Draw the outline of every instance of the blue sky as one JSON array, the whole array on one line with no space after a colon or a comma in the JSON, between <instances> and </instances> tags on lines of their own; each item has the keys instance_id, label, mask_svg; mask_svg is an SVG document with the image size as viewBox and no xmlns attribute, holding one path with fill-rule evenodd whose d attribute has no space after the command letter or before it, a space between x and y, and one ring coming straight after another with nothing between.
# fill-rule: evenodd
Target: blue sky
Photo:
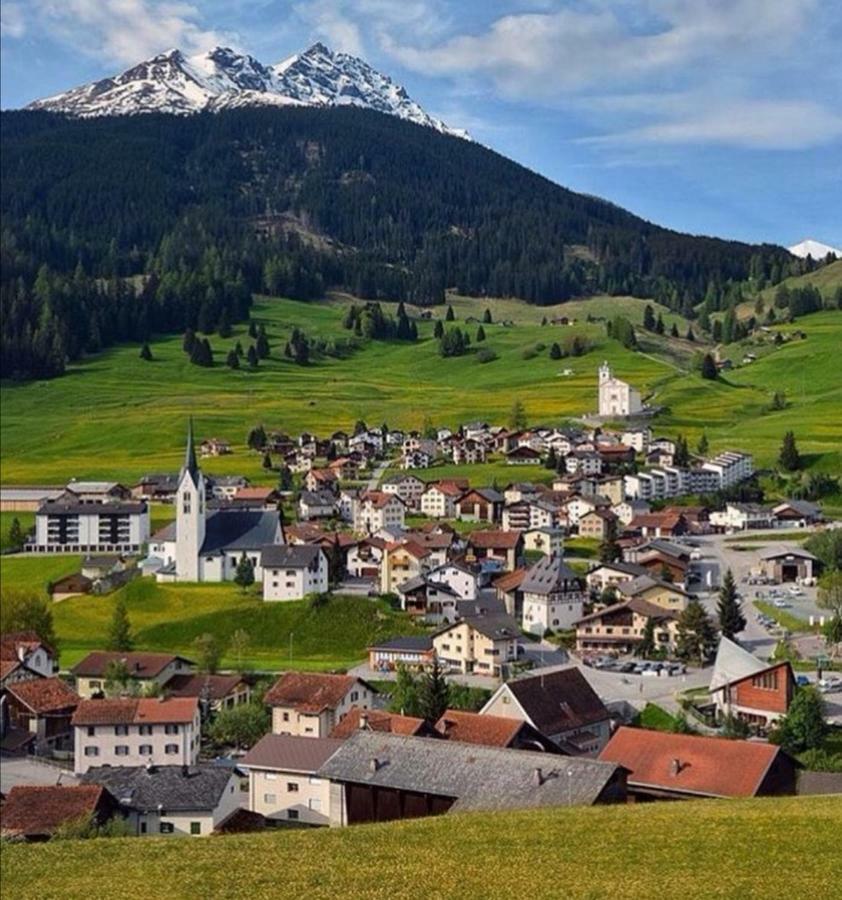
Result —
<instances>
[{"instance_id":1,"label":"blue sky","mask_svg":"<svg viewBox=\"0 0 842 900\"><path fill-rule=\"evenodd\" d=\"M690 232L789 244L808 236L842 247L842 0L464 0L446 3L436 0L2 0L0 102L7 109L117 71L172 46L194 53L221 44L249 52L271 64L317 41L360 56L401 83L421 105L450 124L467 128L477 140L573 189L599 195L663 225Z\"/></svg>"}]
</instances>

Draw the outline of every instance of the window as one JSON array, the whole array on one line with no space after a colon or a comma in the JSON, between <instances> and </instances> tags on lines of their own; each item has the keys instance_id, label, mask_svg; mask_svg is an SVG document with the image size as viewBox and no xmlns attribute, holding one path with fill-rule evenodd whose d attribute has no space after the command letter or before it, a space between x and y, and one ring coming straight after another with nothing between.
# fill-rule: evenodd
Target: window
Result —
<instances>
[{"instance_id":1,"label":"window","mask_svg":"<svg viewBox=\"0 0 842 900\"><path fill-rule=\"evenodd\" d=\"M174 834L174 824L170 822L165 822L161 821L159 825L159 832L162 834Z\"/></svg>"},{"instance_id":2,"label":"window","mask_svg":"<svg viewBox=\"0 0 842 900\"><path fill-rule=\"evenodd\" d=\"M127 756L129 753L129 749L128 745L117 745L115 748L115 754L119 756Z\"/></svg>"},{"instance_id":3,"label":"window","mask_svg":"<svg viewBox=\"0 0 842 900\"><path fill-rule=\"evenodd\" d=\"M356 702L358 699L359 695L357 691L352 691L350 697L351 702Z\"/></svg>"},{"instance_id":4,"label":"window","mask_svg":"<svg viewBox=\"0 0 842 900\"><path fill-rule=\"evenodd\" d=\"M291 793L295 793L299 791L299 785L294 782L288 782L286 786L287 787L287 791Z\"/></svg>"},{"instance_id":5,"label":"window","mask_svg":"<svg viewBox=\"0 0 842 900\"><path fill-rule=\"evenodd\" d=\"M285 723L286 722L290 721L289 713L287 712L283 712L282 715L282 719Z\"/></svg>"},{"instance_id":6,"label":"window","mask_svg":"<svg viewBox=\"0 0 842 900\"><path fill-rule=\"evenodd\" d=\"M165 754L169 755L173 755L178 754L179 749L177 744L167 744L165 747Z\"/></svg>"},{"instance_id":7,"label":"window","mask_svg":"<svg viewBox=\"0 0 842 900\"><path fill-rule=\"evenodd\" d=\"M116 725L114 729L115 735L124 736L128 735L129 730L127 725Z\"/></svg>"},{"instance_id":8,"label":"window","mask_svg":"<svg viewBox=\"0 0 842 900\"><path fill-rule=\"evenodd\" d=\"M99 748L95 746L86 746L84 752L85 756L94 757L99 755Z\"/></svg>"},{"instance_id":9,"label":"window","mask_svg":"<svg viewBox=\"0 0 842 900\"><path fill-rule=\"evenodd\" d=\"M179 724L170 723L165 725L165 734L179 734Z\"/></svg>"},{"instance_id":10,"label":"window","mask_svg":"<svg viewBox=\"0 0 842 900\"><path fill-rule=\"evenodd\" d=\"M142 834L146 834L147 832L147 823L143 820L140 824L140 833Z\"/></svg>"},{"instance_id":11,"label":"window","mask_svg":"<svg viewBox=\"0 0 842 900\"><path fill-rule=\"evenodd\" d=\"M90 736L94 736L95 734L95 727L93 726L88 726L87 729L87 735Z\"/></svg>"},{"instance_id":12,"label":"window","mask_svg":"<svg viewBox=\"0 0 842 900\"><path fill-rule=\"evenodd\" d=\"M291 809L287 811L288 819L295 820L299 819L299 814L298 810L293 810Z\"/></svg>"},{"instance_id":13,"label":"window","mask_svg":"<svg viewBox=\"0 0 842 900\"><path fill-rule=\"evenodd\" d=\"M183 493L183 514L190 514L191 510L191 499L189 493Z\"/></svg>"},{"instance_id":14,"label":"window","mask_svg":"<svg viewBox=\"0 0 842 900\"><path fill-rule=\"evenodd\" d=\"M752 686L768 690L777 690L778 684L777 671L763 672L752 678Z\"/></svg>"},{"instance_id":15,"label":"window","mask_svg":"<svg viewBox=\"0 0 842 900\"><path fill-rule=\"evenodd\" d=\"M149 756L153 754L153 749L152 745L147 744L143 744L139 746L139 754L143 756Z\"/></svg>"},{"instance_id":16,"label":"window","mask_svg":"<svg viewBox=\"0 0 842 900\"><path fill-rule=\"evenodd\" d=\"M268 805L275 805L277 802L277 798L275 794L269 793L265 793L263 797L264 803Z\"/></svg>"},{"instance_id":17,"label":"window","mask_svg":"<svg viewBox=\"0 0 842 900\"><path fill-rule=\"evenodd\" d=\"M149 724L142 724L138 726L138 733L141 735L153 735L153 726Z\"/></svg>"},{"instance_id":18,"label":"window","mask_svg":"<svg viewBox=\"0 0 842 900\"><path fill-rule=\"evenodd\" d=\"M202 833L201 822L195 821L190 823L190 835L199 835Z\"/></svg>"},{"instance_id":19,"label":"window","mask_svg":"<svg viewBox=\"0 0 842 900\"><path fill-rule=\"evenodd\" d=\"M321 800L317 798L312 798L309 802L309 809L313 811L321 811Z\"/></svg>"}]
</instances>

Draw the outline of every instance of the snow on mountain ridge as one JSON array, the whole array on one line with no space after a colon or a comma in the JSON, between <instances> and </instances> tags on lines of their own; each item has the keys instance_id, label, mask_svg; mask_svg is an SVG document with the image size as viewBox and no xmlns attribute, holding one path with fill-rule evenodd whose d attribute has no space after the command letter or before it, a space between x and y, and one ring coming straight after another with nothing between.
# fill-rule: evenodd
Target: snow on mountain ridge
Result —
<instances>
[{"instance_id":1,"label":"snow on mountain ridge","mask_svg":"<svg viewBox=\"0 0 842 900\"><path fill-rule=\"evenodd\" d=\"M814 260L823 260L829 253L834 255L838 258L842 258L842 251L827 244L808 238L787 248L790 253L801 258L805 258L810 255Z\"/></svg>"},{"instance_id":2,"label":"snow on mountain ridge","mask_svg":"<svg viewBox=\"0 0 842 900\"><path fill-rule=\"evenodd\" d=\"M253 57L221 46L189 58L175 48L139 63L120 74L33 102L26 108L46 110L83 118L110 115L125 115L160 112L183 115L251 105L354 106L376 110L450 134L469 139L466 132L452 128L428 114L410 98L404 88L360 59L348 54L333 52L323 44L317 43L302 53L291 56L273 66L266 66Z\"/></svg>"}]
</instances>

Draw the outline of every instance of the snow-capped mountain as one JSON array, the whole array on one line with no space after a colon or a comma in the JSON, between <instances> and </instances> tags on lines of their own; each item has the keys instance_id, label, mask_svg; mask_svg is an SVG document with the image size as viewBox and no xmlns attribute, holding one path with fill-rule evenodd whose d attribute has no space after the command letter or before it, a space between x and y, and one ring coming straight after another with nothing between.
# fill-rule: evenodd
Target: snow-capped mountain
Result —
<instances>
[{"instance_id":1,"label":"snow-capped mountain","mask_svg":"<svg viewBox=\"0 0 842 900\"><path fill-rule=\"evenodd\" d=\"M834 255L838 258L842 258L842 250L833 247L821 242L811 239L806 239L801 242L787 248L790 253L801 258L805 258L810 255L814 260L824 260L829 253Z\"/></svg>"},{"instance_id":2,"label":"snow-capped mountain","mask_svg":"<svg viewBox=\"0 0 842 900\"><path fill-rule=\"evenodd\" d=\"M409 97L405 89L355 56L333 52L320 42L272 66L265 66L253 57L222 47L189 57L175 48L138 64L120 74L33 102L27 108L58 112L77 117L88 117L159 112L183 115L251 105L357 106L385 113L456 136L467 138L467 132L452 128L428 114Z\"/></svg>"}]
</instances>

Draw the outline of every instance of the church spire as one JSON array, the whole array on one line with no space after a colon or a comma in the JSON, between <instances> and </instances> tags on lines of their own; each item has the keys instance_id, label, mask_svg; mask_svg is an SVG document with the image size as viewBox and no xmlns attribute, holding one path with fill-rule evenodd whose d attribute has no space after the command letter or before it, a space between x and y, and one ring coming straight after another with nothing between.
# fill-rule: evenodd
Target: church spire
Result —
<instances>
[{"instance_id":1,"label":"church spire","mask_svg":"<svg viewBox=\"0 0 842 900\"><path fill-rule=\"evenodd\" d=\"M183 470L189 473L193 481L196 482L198 477L198 465L195 452L193 430L193 420L191 415L188 422L188 427L187 440Z\"/></svg>"}]
</instances>

